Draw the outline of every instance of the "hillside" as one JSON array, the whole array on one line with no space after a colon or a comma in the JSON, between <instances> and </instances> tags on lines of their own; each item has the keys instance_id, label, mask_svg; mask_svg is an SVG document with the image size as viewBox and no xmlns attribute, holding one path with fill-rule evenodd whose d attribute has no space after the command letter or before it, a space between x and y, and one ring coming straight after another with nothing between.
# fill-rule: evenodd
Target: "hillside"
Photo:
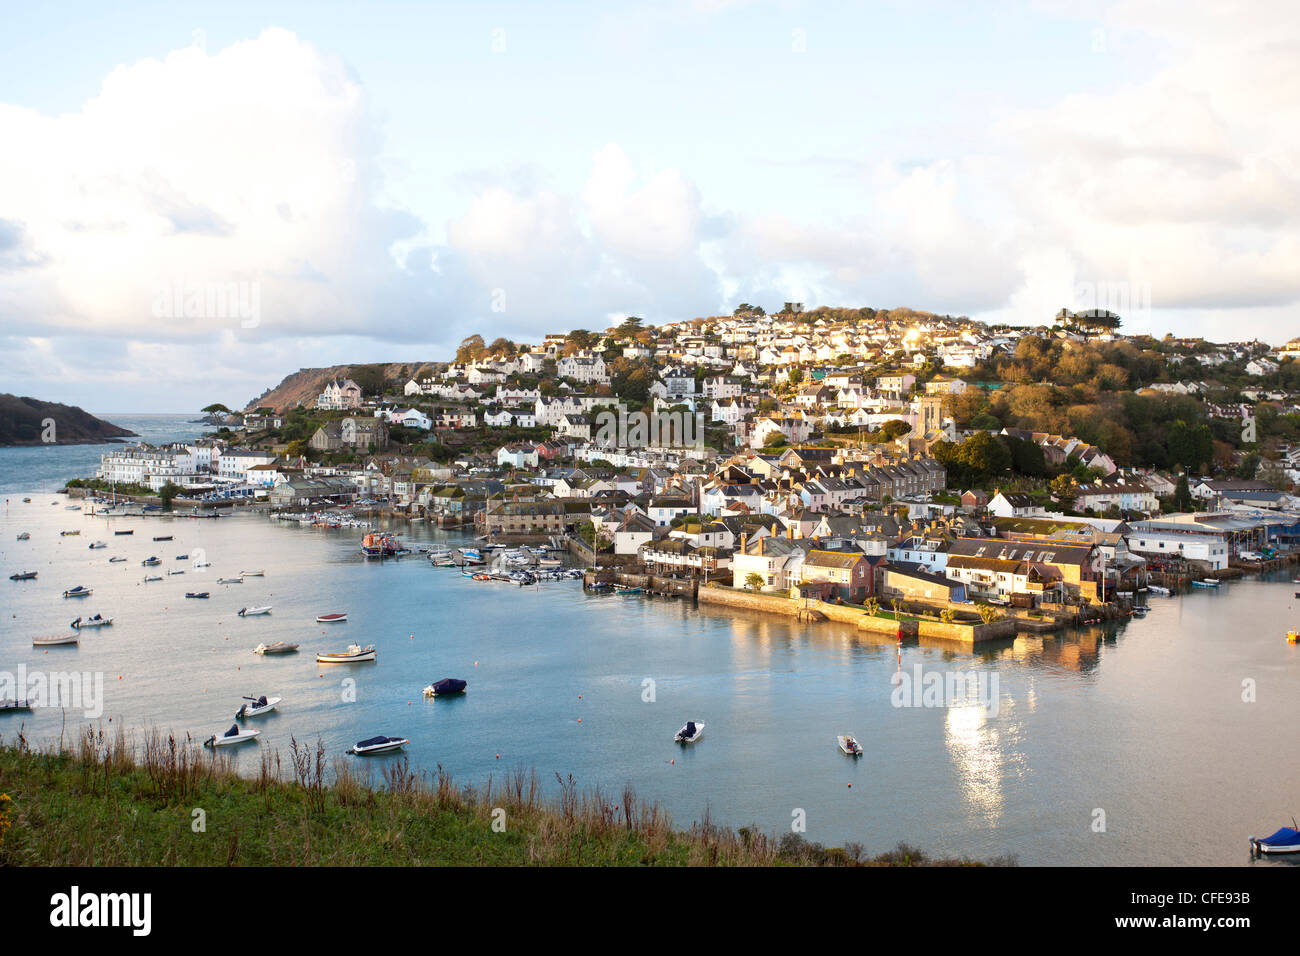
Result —
<instances>
[{"instance_id":1,"label":"hillside","mask_svg":"<svg viewBox=\"0 0 1300 956\"><path fill-rule=\"evenodd\" d=\"M84 444L101 443L124 438L135 437L135 433L97 418L78 407L7 394L0 394L0 446L39 445L47 442L45 421L53 419L52 441L57 444Z\"/></svg>"},{"instance_id":2,"label":"hillside","mask_svg":"<svg viewBox=\"0 0 1300 956\"><path fill-rule=\"evenodd\" d=\"M353 378L367 394L376 394L379 384L387 381L389 389L399 389L412 378L420 378L433 373L441 364L432 362L403 362L359 365L339 365L321 368L304 368L285 377L278 385L250 401L244 410L251 411L261 407L272 407L278 412L284 412L297 405L310 407L330 380L340 378Z\"/></svg>"}]
</instances>

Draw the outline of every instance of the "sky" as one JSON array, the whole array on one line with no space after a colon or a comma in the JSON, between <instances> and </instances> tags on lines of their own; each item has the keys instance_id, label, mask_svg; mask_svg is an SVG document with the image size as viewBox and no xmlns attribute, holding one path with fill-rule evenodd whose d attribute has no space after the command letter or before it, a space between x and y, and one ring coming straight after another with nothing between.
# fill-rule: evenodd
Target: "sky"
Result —
<instances>
[{"instance_id":1,"label":"sky","mask_svg":"<svg viewBox=\"0 0 1300 956\"><path fill-rule=\"evenodd\" d=\"M470 333L536 343L545 332L603 328L633 314L655 324L731 312L740 303L915 308L1019 325L1043 324L1060 308L1108 307L1124 315L1126 331L1284 342L1300 331L1300 4L1267 0L1175 4L1143 0L970 3L698 0L614 3L153 3L33 5L5 2L0 46L0 389L106 412L187 411L215 401L240 407L296 369L352 362L446 360Z\"/></svg>"}]
</instances>

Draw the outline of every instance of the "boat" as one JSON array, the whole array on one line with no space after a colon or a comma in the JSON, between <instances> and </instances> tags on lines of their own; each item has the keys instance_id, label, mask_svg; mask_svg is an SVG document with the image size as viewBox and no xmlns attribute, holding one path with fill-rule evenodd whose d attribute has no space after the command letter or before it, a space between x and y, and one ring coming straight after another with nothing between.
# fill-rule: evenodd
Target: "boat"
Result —
<instances>
[{"instance_id":1,"label":"boat","mask_svg":"<svg viewBox=\"0 0 1300 956\"><path fill-rule=\"evenodd\" d=\"M0 698L0 712L11 711L28 711L32 709L33 705L32 701L28 699Z\"/></svg>"},{"instance_id":2,"label":"boat","mask_svg":"<svg viewBox=\"0 0 1300 956\"><path fill-rule=\"evenodd\" d=\"M60 532L60 536L77 536L81 534L80 530L65 530Z\"/></svg>"},{"instance_id":3,"label":"boat","mask_svg":"<svg viewBox=\"0 0 1300 956\"><path fill-rule=\"evenodd\" d=\"M188 592L185 594L185 598L206 599L210 597L210 592L204 591L202 592Z\"/></svg>"},{"instance_id":4,"label":"boat","mask_svg":"<svg viewBox=\"0 0 1300 956\"><path fill-rule=\"evenodd\" d=\"M124 562L128 559L123 556L110 557L109 562L112 563L117 563Z\"/></svg>"},{"instance_id":5,"label":"boat","mask_svg":"<svg viewBox=\"0 0 1300 956\"><path fill-rule=\"evenodd\" d=\"M179 575L185 573L184 569L171 569L167 571L167 575Z\"/></svg>"},{"instance_id":6,"label":"boat","mask_svg":"<svg viewBox=\"0 0 1300 956\"><path fill-rule=\"evenodd\" d=\"M134 535L134 528L129 530L118 530L114 531L115 535L119 536Z\"/></svg>"},{"instance_id":7,"label":"boat","mask_svg":"<svg viewBox=\"0 0 1300 956\"><path fill-rule=\"evenodd\" d=\"M79 617L69 624L75 630L107 626L111 626L113 622L113 618L104 618L101 614L96 614L91 617L86 619Z\"/></svg>"},{"instance_id":8,"label":"boat","mask_svg":"<svg viewBox=\"0 0 1300 956\"><path fill-rule=\"evenodd\" d=\"M1286 639L1288 643L1300 643L1300 633L1293 629L1287 633Z\"/></svg>"},{"instance_id":9,"label":"boat","mask_svg":"<svg viewBox=\"0 0 1300 956\"><path fill-rule=\"evenodd\" d=\"M257 616L269 614L273 606L258 606L256 607L246 607L242 608L237 612L238 616L244 617L251 616Z\"/></svg>"},{"instance_id":10,"label":"boat","mask_svg":"<svg viewBox=\"0 0 1300 956\"><path fill-rule=\"evenodd\" d=\"M66 598L75 597L81 597L88 596L93 593L93 589L80 585L64 591L62 595Z\"/></svg>"},{"instance_id":11,"label":"boat","mask_svg":"<svg viewBox=\"0 0 1300 956\"><path fill-rule=\"evenodd\" d=\"M257 569L253 570L240 570L240 578L244 577L255 576L259 577L265 575L264 569Z\"/></svg>"},{"instance_id":12,"label":"boat","mask_svg":"<svg viewBox=\"0 0 1300 956\"><path fill-rule=\"evenodd\" d=\"M1148 609L1145 606L1135 605L1131 612L1134 617L1141 618L1145 617Z\"/></svg>"},{"instance_id":13,"label":"boat","mask_svg":"<svg viewBox=\"0 0 1300 956\"><path fill-rule=\"evenodd\" d=\"M355 643L349 645L345 651L333 652L318 652L316 659L318 663L345 663L375 661L378 656L374 644L368 645L364 648Z\"/></svg>"},{"instance_id":14,"label":"boat","mask_svg":"<svg viewBox=\"0 0 1300 956\"><path fill-rule=\"evenodd\" d=\"M643 592L643 588L639 587L622 587L614 589L616 594L639 594Z\"/></svg>"},{"instance_id":15,"label":"boat","mask_svg":"<svg viewBox=\"0 0 1300 956\"><path fill-rule=\"evenodd\" d=\"M20 541L30 540L30 532L22 532L17 535L17 540Z\"/></svg>"},{"instance_id":16,"label":"boat","mask_svg":"<svg viewBox=\"0 0 1300 956\"><path fill-rule=\"evenodd\" d=\"M207 561L197 561L193 564L195 568L205 568L211 566L211 562Z\"/></svg>"},{"instance_id":17,"label":"boat","mask_svg":"<svg viewBox=\"0 0 1300 956\"><path fill-rule=\"evenodd\" d=\"M31 503L32 499L29 497L25 497L22 499L23 503Z\"/></svg>"},{"instance_id":18,"label":"boat","mask_svg":"<svg viewBox=\"0 0 1300 956\"><path fill-rule=\"evenodd\" d=\"M471 565L480 565L486 563L480 551L475 548L462 548L460 551L464 564Z\"/></svg>"},{"instance_id":19,"label":"boat","mask_svg":"<svg viewBox=\"0 0 1300 956\"><path fill-rule=\"evenodd\" d=\"M272 654L282 654L296 652L300 645L296 643L289 643L282 641L277 641L270 644L261 643L254 649L254 653L261 655Z\"/></svg>"},{"instance_id":20,"label":"boat","mask_svg":"<svg viewBox=\"0 0 1300 956\"><path fill-rule=\"evenodd\" d=\"M217 584L241 584L243 583L241 578L217 578Z\"/></svg>"},{"instance_id":21,"label":"boat","mask_svg":"<svg viewBox=\"0 0 1300 956\"><path fill-rule=\"evenodd\" d=\"M246 696L242 699L252 703L244 703L235 714L236 719L259 716L274 711L282 698L261 696L257 698Z\"/></svg>"},{"instance_id":22,"label":"boat","mask_svg":"<svg viewBox=\"0 0 1300 956\"><path fill-rule=\"evenodd\" d=\"M1197 579L1192 581L1192 585L1195 587L1208 588L1217 588L1221 582L1215 579Z\"/></svg>"},{"instance_id":23,"label":"boat","mask_svg":"<svg viewBox=\"0 0 1300 956\"><path fill-rule=\"evenodd\" d=\"M1169 588L1157 585L1148 585L1147 590L1152 594L1163 596L1169 596L1173 593Z\"/></svg>"},{"instance_id":24,"label":"boat","mask_svg":"<svg viewBox=\"0 0 1300 956\"><path fill-rule=\"evenodd\" d=\"M684 726L674 737L674 741L680 743L692 743L698 741L701 737L705 726L703 722L688 721Z\"/></svg>"},{"instance_id":25,"label":"boat","mask_svg":"<svg viewBox=\"0 0 1300 956\"><path fill-rule=\"evenodd\" d=\"M405 547L393 536L383 533L372 532L363 537L361 548L364 558L379 558L400 557L411 553L410 549Z\"/></svg>"},{"instance_id":26,"label":"boat","mask_svg":"<svg viewBox=\"0 0 1300 956\"><path fill-rule=\"evenodd\" d=\"M156 576L147 576L143 579L145 583L149 583L153 582L162 581L163 577L160 575Z\"/></svg>"},{"instance_id":27,"label":"boat","mask_svg":"<svg viewBox=\"0 0 1300 956\"><path fill-rule=\"evenodd\" d=\"M102 541L97 541L88 545L88 549L101 549L107 547L106 543Z\"/></svg>"},{"instance_id":28,"label":"boat","mask_svg":"<svg viewBox=\"0 0 1300 956\"><path fill-rule=\"evenodd\" d=\"M155 556L151 556L141 562L142 566L150 567L161 565L161 560Z\"/></svg>"},{"instance_id":29,"label":"boat","mask_svg":"<svg viewBox=\"0 0 1300 956\"><path fill-rule=\"evenodd\" d=\"M17 581L36 580L38 572L33 571L15 573L10 575L10 580Z\"/></svg>"},{"instance_id":30,"label":"boat","mask_svg":"<svg viewBox=\"0 0 1300 956\"><path fill-rule=\"evenodd\" d=\"M175 556L174 560L181 561L188 560L189 554L181 554Z\"/></svg>"},{"instance_id":31,"label":"boat","mask_svg":"<svg viewBox=\"0 0 1300 956\"><path fill-rule=\"evenodd\" d=\"M399 750L410 743L409 739L396 737L378 736L357 742L348 752L358 755L376 754Z\"/></svg>"},{"instance_id":32,"label":"boat","mask_svg":"<svg viewBox=\"0 0 1300 956\"><path fill-rule=\"evenodd\" d=\"M837 741L840 749L846 754L852 756L862 756L864 752L862 747L852 735L845 734L837 736Z\"/></svg>"},{"instance_id":33,"label":"boat","mask_svg":"<svg viewBox=\"0 0 1300 956\"><path fill-rule=\"evenodd\" d=\"M459 679L446 678L430 684L423 689L424 696L432 697L464 693L468 682Z\"/></svg>"},{"instance_id":34,"label":"boat","mask_svg":"<svg viewBox=\"0 0 1300 956\"><path fill-rule=\"evenodd\" d=\"M156 542L167 541L173 540L173 535L166 535L164 536L155 536L151 539Z\"/></svg>"},{"instance_id":35,"label":"boat","mask_svg":"<svg viewBox=\"0 0 1300 956\"><path fill-rule=\"evenodd\" d=\"M48 646L72 644L77 644L79 640L79 635L75 633L70 634L53 636L41 636L33 638L33 646Z\"/></svg>"},{"instance_id":36,"label":"boat","mask_svg":"<svg viewBox=\"0 0 1300 956\"><path fill-rule=\"evenodd\" d=\"M346 611L341 613L333 613L316 616L317 623L334 623L345 622L347 619Z\"/></svg>"},{"instance_id":37,"label":"boat","mask_svg":"<svg viewBox=\"0 0 1300 956\"><path fill-rule=\"evenodd\" d=\"M1294 827L1282 827L1268 837L1261 838L1249 837L1251 847L1254 852L1264 854L1283 854L1300 853L1300 829Z\"/></svg>"},{"instance_id":38,"label":"boat","mask_svg":"<svg viewBox=\"0 0 1300 956\"><path fill-rule=\"evenodd\" d=\"M260 733L259 729L253 728L241 730L238 725L233 725L230 729L220 736L213 735L204 741L204 746L211 747L233 745L243 743L255 739Z\"/></svg>"}]
</instances>

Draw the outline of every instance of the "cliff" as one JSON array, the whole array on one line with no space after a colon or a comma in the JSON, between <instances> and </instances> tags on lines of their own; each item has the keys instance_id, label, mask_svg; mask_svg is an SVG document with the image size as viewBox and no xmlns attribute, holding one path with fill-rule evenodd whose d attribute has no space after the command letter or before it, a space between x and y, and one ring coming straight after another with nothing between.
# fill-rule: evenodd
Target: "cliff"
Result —
<instances>
[{"instance_id":1,"label":"cliff","mask_svg":"<svg viewBox=\"0 0 1300 956\"><path fill-rule=\"evenodd\" d=\"M270 407L282 413L297 405L312 406L327 383L333 379L351 378L358 383L366 394L377 394L380 386L385 386L388 391L400 393L407 381L431 375L445 363L425 362L406 362L357 365L339 365L321 368L304 368L285 377L279 384L248 403L244 411L252 411L261 407Z\"/></svg>"},{"instance_id":2,"label":"cliff","mask_svg":"<svg viewBox=\"0 0 1300 956\"><path fill-rule=\"evenodd\" d=\"M37 445L48 443L45 421L53 420L52 438L54 444L81 444L102 443L118 439L135 437L135 433L97 418L78 407L7 394L0 394L0 446Z\"/></svg>"}]
</instances>

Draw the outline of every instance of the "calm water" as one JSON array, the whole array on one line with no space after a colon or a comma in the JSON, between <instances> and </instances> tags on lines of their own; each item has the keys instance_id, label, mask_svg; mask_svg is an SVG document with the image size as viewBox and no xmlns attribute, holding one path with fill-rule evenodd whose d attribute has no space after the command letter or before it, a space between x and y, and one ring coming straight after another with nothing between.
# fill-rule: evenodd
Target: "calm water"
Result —
<instances>
[{"instance_id":1,"label":"calm water","mask_svg":"<svg viewBox=\"0 0 1300 956\"><path fill-rule=\"evenodd\" d=\"M851 628L715 611L668 599L585 594L576 581L531 588L469 581L418 556L380 564L361 561L358 532L303 529L250 514L221 520L96 518L65 510L63 497L34 491L30 505L10 493L0 512L0 583L7 597L0 633L0 669L102 671L106 716L129 728L158 727L204 737L229 727L242 694L283 696L280 712L255 721L263 738L230 754L242 769L256 770L259 746L287 752L290 735L324 742L333 753L376 733L408 736L413 764L444 767L464 784L527 766L553 782L556 771L616 793L629 781L642 796L660 800L683 827L709 810L715 822L785 832L796 808L806 812L809 839L882 851L905 839L933 853L989 858L1013 852L1025 864L1248 864L1246 836L1270 833L1299 810L1300 763L1293 732L1300 690L1300 648L1283 641L1296 616L1289 578L1243 581L1177 598L1154 598L1147 619L1061 637L1027 638L979 656L921 645L901 649L902 670L985 672L999 681L996 715L977 704L947 708L895 708L890 699L901 653L892 641L864 637ZM37 742L57 742L64 716L53 710L0 715L0 734L9 739L20 726ZM114 627L84 632L79 647L32 648L32 635L63 632L74 616L113 615ZM341 649L351 641L378 645L378 663L325 666L314 663L315 651ZM470 681L465 697L430 701L419 696L425 683L448 676ZM153 553L186 573L145 585L140 561ZM702 742L681 750L670 737L689 718L707 723ZM259 641L300 641L298 655L262 658L250 652ZM867 751L858 762L839 754L833 737L855 732ZM218 586L216 578L265 567L266 577ZM402 537L414 544L457 539L420 529ZM96 588L90 599L63 599L60 592L79 583ZM317 613L347 610L346 625L316 625ZM268 617L240 619L238 607L273 604ZM201 551L213 566L201 570L175 556ZM4 580L19 569L40 571L35 583ZM1097 809L1105 811L1106 833L1090 830ZM1241 701L1245 680L1254 681L1256 703ZM645 680L654 680L655 702L642 701ZM185 600L188 590L209 590L210 600ZM0 481L15 482L4 451ZM345 702L347 679L355 681L355 702Z\"/></svg>"},{"instance_id":2,"label":"calm water","mask_svg":"<svg viewBox=\"0 0 1300 956\"><path fill-rule=\"evenodd\" d=\"M52 445L0 448L0 496L37 490L57 491L67 480L78 477L93 477L100 463L100 457L114 444L76 445ZM129 442L144 441L153 444L193 439L212 427L190 424L191 420L201 417L201 412L184 414L127 415L99 414L100 418L137 433L141 437L124 440Z\"/></svg>"}]
</instances>

